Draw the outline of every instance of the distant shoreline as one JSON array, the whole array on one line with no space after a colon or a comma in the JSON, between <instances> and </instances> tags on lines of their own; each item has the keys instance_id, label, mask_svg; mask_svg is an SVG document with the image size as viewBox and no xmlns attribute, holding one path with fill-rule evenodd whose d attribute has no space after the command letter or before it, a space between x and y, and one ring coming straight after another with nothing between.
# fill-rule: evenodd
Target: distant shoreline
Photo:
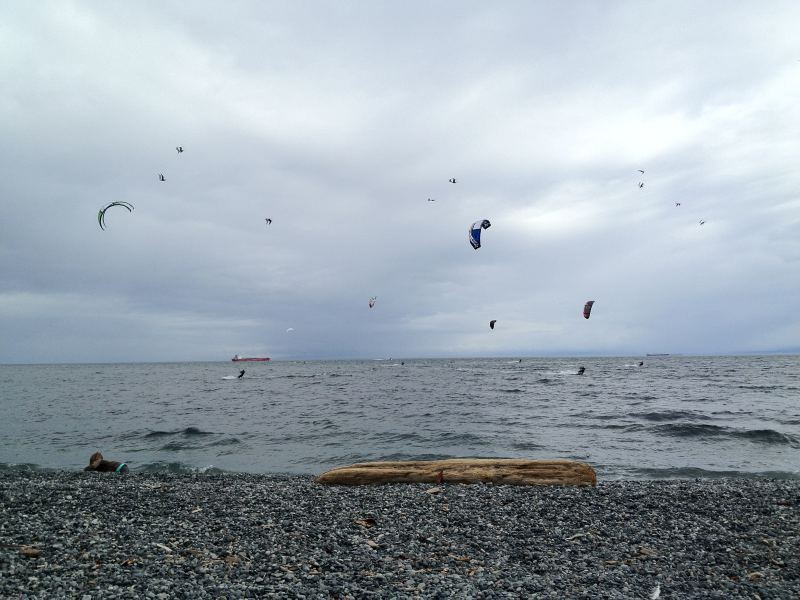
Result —
<instances>
[{"instance_id":1,"label":"distant shoreline","mask_svg":"<svg viewBox=\"0 0 800 600\"><path fill-rule=\"evenodd\" d=\"M560 354L527 356L523 354L498 356L416 357L378 358L372 357L350 358L300 358L272 357L269 362L259 363L268 366L278 363L317 362L321 363L336 362L362 362L396 360L410 361L447 360L453 361L488 360L509 360L513 359L532 360L565 359L585 360L590 359L629 359L643 357L669 357L692 358L735 357L778 357L783 356L792 357L800 355L800 349L792 350L761 351L755 352L738 352L715 354L673 352L669 353L602 354ZM161 360L145 361L141 360L102 362L0 362L0 366L62 366L79 365L83 366L94 365L144 365L183 364L224 364L230 366L231 362L230 357L207 360Z\"/></svg>"}]
</instances>

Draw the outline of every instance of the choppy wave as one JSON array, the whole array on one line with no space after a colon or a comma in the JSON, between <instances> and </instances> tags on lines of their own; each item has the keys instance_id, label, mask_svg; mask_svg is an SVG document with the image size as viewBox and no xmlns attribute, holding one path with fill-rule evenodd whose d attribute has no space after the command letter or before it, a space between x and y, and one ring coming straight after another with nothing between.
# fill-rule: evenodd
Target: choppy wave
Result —
<instances>
[{"instance_id":1,"label":"choppy wave","mask_svg":"<svg viewBox=\"0 0 800 600\"><path fill-rule=\"evenodd\" d=\"M237 437L228 437L206 443L202 443L186 440L173 440L160 447L160 450L165 451L181 451L215 447L236 445L243 443Z\"/></svg>"},{"instance_id":2,"label":"choppy wave","mask_svg":"<svg viewBox=\"0 0 800 600\"><path fill-rule=\"evenodd\" d=\"M643 468L631 469L630 473L637 478L658 479L690 479L694 478L705 479L739 478L754 479L762 478L795 480L800 479L800 473L787 471L773 471L751 472L731 470L719 471L693 467L678 467L676 468Z\"/></svg>"},{"instance_id":3,"label":"choppy wave","mask_svg":"<svg viewBox=\"0 0 800 600\"><path fill-rule=\"evenodd\" d=\"M198 474L209 475L220 474L228 472L212 465L201 467L189 465L179 462L153 462L144 464L140 466L132 468L132 471L136 473L162 473L185 474Z\"/></svg>"},{"instance_id":4,"label":"choppy wave","mask_svg":"<svg viewBox=\"0 0 800 600\"><path fill-rule=\"evenodd\" d=\"M645 420L658 422L665 421L674 421L695 419L704 420L711 419L707 415L693 411L669 410L663 410L661 411L639 412L630 413L630 416L640 418Z\"/></svg>"},{"instance_id":5,"label":"choppy wave","mask_svg":"<svg viewBox=\"0 0 800 600\"><path fill-rule=\"evenodd\" d=\"M740 388L738 389L743 389L757 391L770 392L775 391L781 389L780 386L770 385L747 385L743 384L736 387Z\"/></svg>"},{"instance_id":6,"label":"choppy wave","mask_svg":"<svg viewBox=\"0 0 800 600\"><path fill-rule=\"evenodd\" d=\"M512 442L511 446L514 450L525 451L538 450L544 447L543 445L532 442Z\"/></svg>"},{"instance_id":7,"label":"choppy wave","mask_svg":"<svg viewBox=\"0 0 800 600\"><path fill-rule=\"evenodd\" d=\"M780 432L770 429L739 429L709 424L671 424L660 425L653 427L656 433L677 437L717 438L722 437L746 439L754 442L768 444L786 445L796 448L800 448L800 437Z\"/></svg>"},{"instance_id":8,"label":"choppy wave","mask_svg":"<svg viewBox=\"0 0 800 600\"><path fill-rule=\"evenodd\" d=\"M0 462L0 472L31 472L33 471L50 472L55 469L45 467L32 463L6 463Z\"/></svg>"},{"instance_id":9,"label":"choppy wave","mask_svg":"<svg viewBox=\"0 0 800 600\"><path fill-rule=\"evenodd\" d=\"M228 362L113 366L113 376L96 365L39 366L34 370L0 364L3 392L0 401L0 466L1 470L82 469L92 450L128 462L132 469L197 473L210 467L230 472L319 473L333 463L398 458L413 459L476 456L550 458L584 456L603 476L654 477L696 476L684 466L698 467L697 477L738 476L738 469L751 473L794 472L800 461L800 414L797 403L800 357L779 358L717 357L673 357L647 369L621 368L621 364L639 362L635 357L526 358L523 365L504 357L492 359L406 361L406 367L382 368L402 361L275 361L266 372L244 378L245 385L231 385L218 379L233 372ZM575 378L577 365L586 365L586 375ZM646 473L639 468L676 467Z\"/></svg>"},{"instance_id":10,"label":"choppy wave","mask_svg":"<svg viewBox=\"0 0 800 600\"><path fill-rule=\"evenodd\" d=\"M371 435L377 444L383 444L426 445L433 447L444 444L451 445L458 445L473 446L488 445L484 436L468 432L438 431L418 431L416 432L377 432Z\"/></svg>"},{"instance_id":11,"label":"choppy wave","mask_svg":"<svg viewBox=\"0 0 800 600\"><path fill-rule=\"evenodd\" d=\"M187 436L193 436L214 435L214 432L207 432L195 427L190 426L180 430L170 431L152 431L144 435L145 438L154 438L178 435Z\"/></svg>"}]
</instances>

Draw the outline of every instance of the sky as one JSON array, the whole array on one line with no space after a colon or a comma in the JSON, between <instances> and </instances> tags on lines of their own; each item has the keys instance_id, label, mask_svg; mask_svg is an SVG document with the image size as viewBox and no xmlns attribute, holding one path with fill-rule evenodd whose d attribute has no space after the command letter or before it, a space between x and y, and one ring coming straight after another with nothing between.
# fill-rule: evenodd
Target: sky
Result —
<instances>
[{"instance_id":1,"label":"sky","mask_svg":"<svg viewBox=\"0 0 800 600\"><path fill-rule=\"evenodd\" d=\"M279 359L683 354L800 351L800 51L798 2L676 1L476 2L45 1L8 0L0 6L0 363L229 360L235 353ZM469 224L490 219L478 251L468 244ZM133 204L133 212L113 206L100 229L96 213L114 200ZM582 318L583 304L596 300L590 319Z\"/></svg>"}]
</instances>

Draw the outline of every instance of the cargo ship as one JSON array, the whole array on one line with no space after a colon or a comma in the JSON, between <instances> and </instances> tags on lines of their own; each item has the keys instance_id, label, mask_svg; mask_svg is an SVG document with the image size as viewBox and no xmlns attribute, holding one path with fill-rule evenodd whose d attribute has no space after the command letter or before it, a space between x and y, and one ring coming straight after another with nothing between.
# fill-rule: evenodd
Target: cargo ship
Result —
<instances>
[{"instance_id":1,"label":"cargo ship","mask_svg":"<svg viewBox=\"0 0 800 600\"><path fill-rule=\"evenodd\" d=\"M234 362L266 362L272 360L268 357L242 357L237 354L231 359Z\"/></svg>"}]
</instances>

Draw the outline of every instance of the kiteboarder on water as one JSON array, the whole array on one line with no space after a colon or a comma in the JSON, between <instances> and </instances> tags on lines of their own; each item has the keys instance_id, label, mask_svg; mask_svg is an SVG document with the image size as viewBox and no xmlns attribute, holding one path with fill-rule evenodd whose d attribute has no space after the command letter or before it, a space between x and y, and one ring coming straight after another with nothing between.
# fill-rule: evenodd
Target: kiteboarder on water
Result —
<instances>
[{"instance_id":1,"label":"kiteboarder on water","mask_svg":"<svg viewBox=\"0 0 800 600\"><path fill-rule=\"evenodd\" d=\"M242 378L244 376L245 372L245 371L243 368L240 372L240 373L237 378Z\"/></svg>"}]
</instances>

